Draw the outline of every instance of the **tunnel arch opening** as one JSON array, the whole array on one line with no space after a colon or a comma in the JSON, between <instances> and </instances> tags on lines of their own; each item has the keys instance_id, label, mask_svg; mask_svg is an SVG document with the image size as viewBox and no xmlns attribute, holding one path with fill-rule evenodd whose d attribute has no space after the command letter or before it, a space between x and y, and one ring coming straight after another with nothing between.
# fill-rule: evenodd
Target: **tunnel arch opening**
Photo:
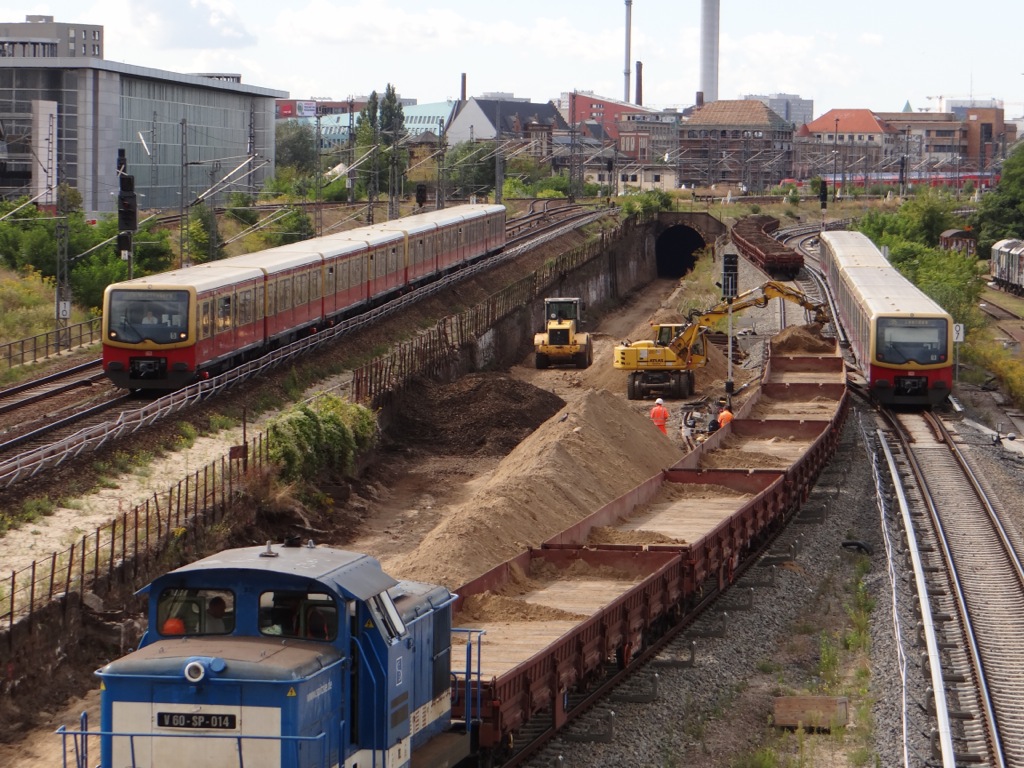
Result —
<instances>
[{"instance_id":1,"label":"tunnel arch opening","mask_svg":"<svg viewBox=\"0 0 1024 768\"><path fill-rule=\"evenodd\" d=\"M668 228L658 235L655 245L656 268L658 277L663 278L679 279L693 271L701 251L707 244L702 235L692 227L685 225L675 225Z\"/></svg>"}]
</instances>

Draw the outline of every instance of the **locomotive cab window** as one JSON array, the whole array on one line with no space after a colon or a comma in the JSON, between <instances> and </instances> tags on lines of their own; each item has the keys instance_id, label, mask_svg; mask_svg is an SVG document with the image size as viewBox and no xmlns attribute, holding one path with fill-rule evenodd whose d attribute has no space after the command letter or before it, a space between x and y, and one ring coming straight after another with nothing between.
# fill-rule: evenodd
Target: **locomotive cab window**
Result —
<instances>
[{"instance_id":1,"label":"locomotive cab window","mask_svg":"<svg viewBox=\"0 0 1024 768\"><path fill-rule=\"evenodd\" d=\"M383 592L367 600L367 604L378 628L385 637L392 642L406 634L406 628L388 592Z\"/></svg>"},{"instance_id":2,"label":"locomotive cab window","mask_svg":"<svg viewBox=\"0 0 1024 768\"><path fill-rule=\"evenodd\" d=\"M259 603L259 630L260 634L323 641L332 641L337 638L338 624L338 610L333 600L328 594L286 590L278 590L261 593Z\"/></svg>"},{"instance_id":3,"label":"locomotive cab window","mask_svg":"<svg viewBox=\"0 0 1024 768\"><path fill-rule=\"evenodd\" d=\"M170 637L182 635L205 635L228 634L233 631L235 622L235 597L233 592L227 589L215 588L168 588L161 593L157 601L157 631L161 636Z\"/></svg>"}]
</instances>

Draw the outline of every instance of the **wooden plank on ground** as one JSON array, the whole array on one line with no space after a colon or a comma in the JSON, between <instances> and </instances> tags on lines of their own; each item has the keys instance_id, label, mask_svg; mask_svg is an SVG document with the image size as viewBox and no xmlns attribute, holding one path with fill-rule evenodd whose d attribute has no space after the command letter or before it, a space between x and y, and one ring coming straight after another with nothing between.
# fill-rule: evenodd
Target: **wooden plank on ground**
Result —
<instances>
[{"instance_id":1,"label":"wooden plank on ground","mask_svg":"<svg viewBox=\"0 0 1024 768\"><path fill-rule=\"evenodd\" d=\"M848 721L848 699L844 697L797 695L793 696L776 697L774 701L774 722L777 727L802 728L830 731L833 726L844 727Z\"/></svg>"}]
</instances>

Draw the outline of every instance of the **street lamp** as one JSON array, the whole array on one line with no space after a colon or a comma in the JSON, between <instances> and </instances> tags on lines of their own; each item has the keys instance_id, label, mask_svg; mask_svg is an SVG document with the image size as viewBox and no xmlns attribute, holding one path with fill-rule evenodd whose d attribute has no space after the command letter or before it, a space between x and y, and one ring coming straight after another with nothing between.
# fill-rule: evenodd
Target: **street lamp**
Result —
<instances>
[{"instance_id":1,"label":"street lamp","mask_svg":"<svg viewBox=\"0 0 1024 768\"><path fill-rule=\"evenodd\" d=\"M835 119L834 139L833 158L833 177L832 181L833 193L833 202L837 201L837 195L838 193L836 189L837 169L838 151L837 147L839 118L837 116Z\"/></svg>"}]
</instances>

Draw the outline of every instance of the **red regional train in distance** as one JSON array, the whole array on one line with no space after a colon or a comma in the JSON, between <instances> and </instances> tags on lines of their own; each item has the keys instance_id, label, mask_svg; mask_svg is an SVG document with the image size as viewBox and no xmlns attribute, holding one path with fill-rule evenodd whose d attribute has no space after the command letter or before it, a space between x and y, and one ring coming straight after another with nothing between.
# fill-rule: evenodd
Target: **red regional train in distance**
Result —
<instances>
[{"instance_id":1,"label":"red regional train in distance","mask_svg":"<svg viewBox=\"0 0 1024 768\"><path fill-rule=\"evenodd\" d=\"M887 406L932 406L943 402L952 392L953 367L951 353L953 346L953 321L950 315L903 276L865 235L856 232L834 231L820 234L821 268L835 300L838 314L848 334L858 367L876 401Z\"/></svg>"},{"instance_id":2,"label":"red regional train in distance","mask_svg":"<svg viewBox=\"0 0 1024 768\"><path fill-rule=\"evenodd\" d=\"M111 285L104 292L102 331L104 373L119 387L134 390L174 390L219 373L331 325L338 320L500 250L505 246L505 206L476 204L443 209Z\"/></svg>"}]
</instances>

